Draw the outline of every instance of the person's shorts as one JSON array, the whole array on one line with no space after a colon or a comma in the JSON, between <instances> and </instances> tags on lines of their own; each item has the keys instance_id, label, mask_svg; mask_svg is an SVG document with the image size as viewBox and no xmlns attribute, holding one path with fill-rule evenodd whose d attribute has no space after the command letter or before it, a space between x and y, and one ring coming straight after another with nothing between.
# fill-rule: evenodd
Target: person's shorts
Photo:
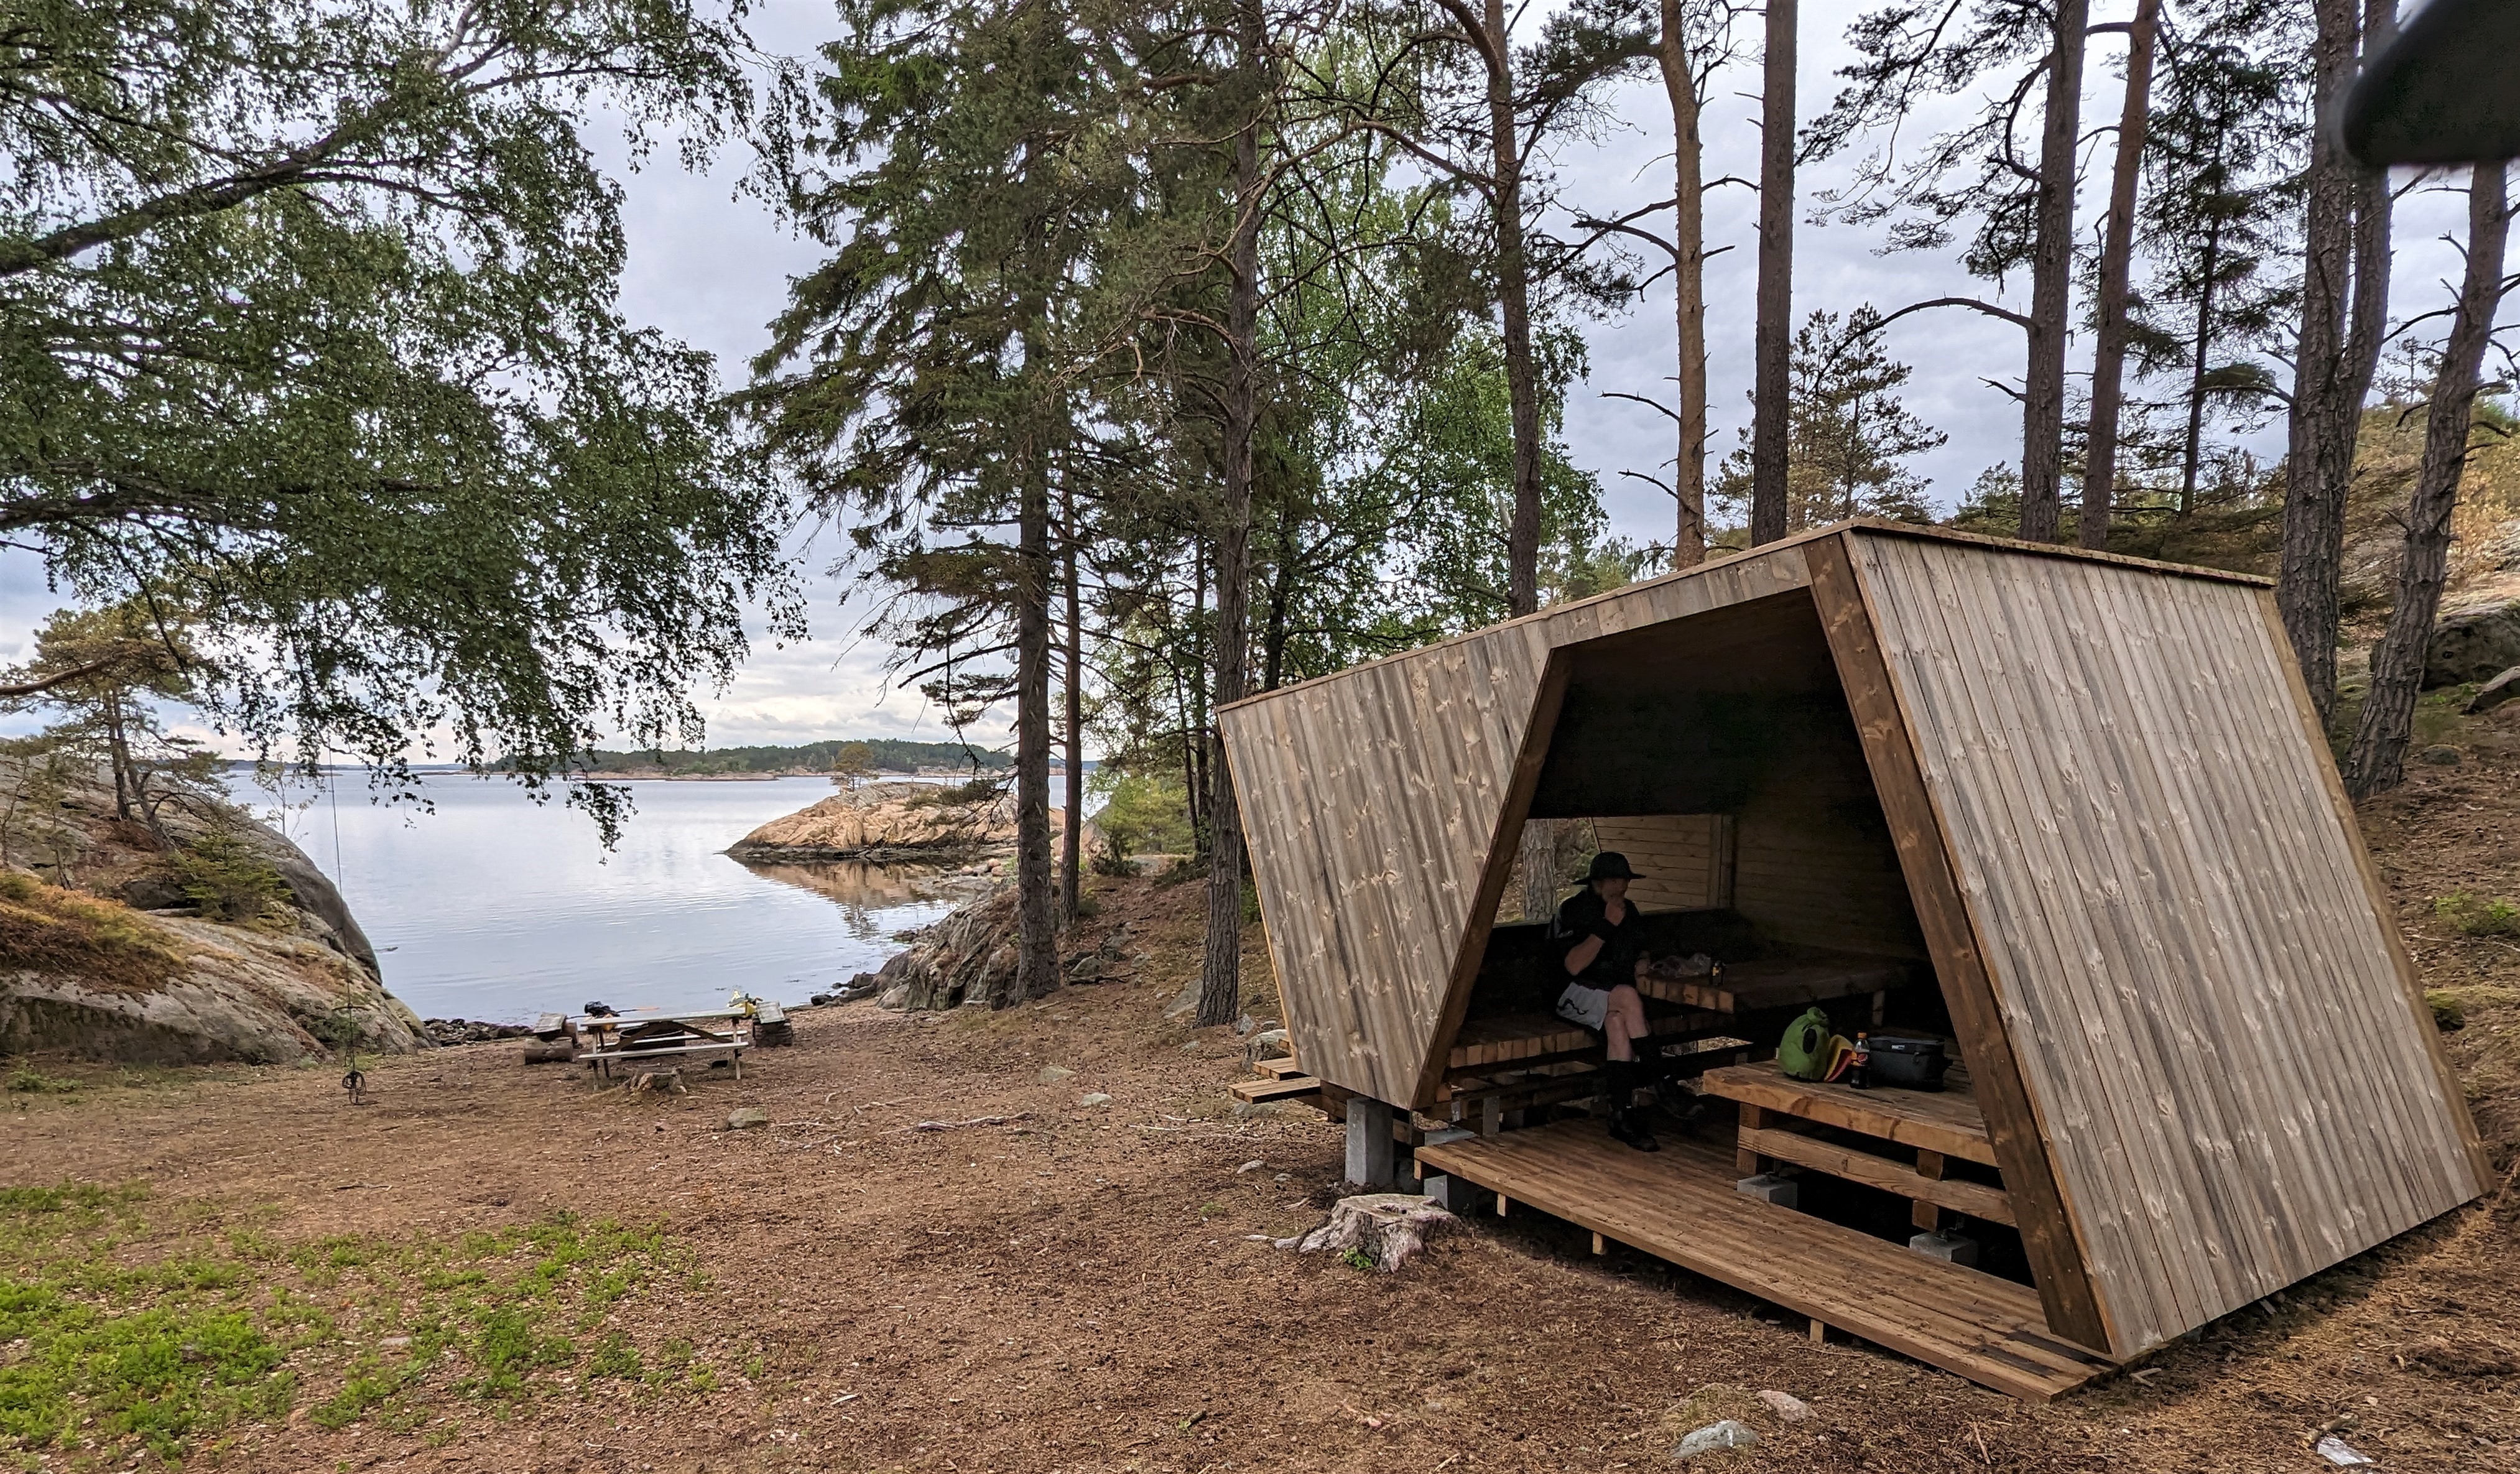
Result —
<instances>
[{"instance_id":1,"label":"person's shorts","mask_svg":"<svg viewBox=\"0 0 2520 1474\"><path fill-rule=\"evenodd\" d=\"M1592 987L1579 982L1569 982L1555 1003L1555 1011L1558 1016L1598 1032L1603 1029L1610 997L1608 990Z\"/></svg>"}]
</instances>

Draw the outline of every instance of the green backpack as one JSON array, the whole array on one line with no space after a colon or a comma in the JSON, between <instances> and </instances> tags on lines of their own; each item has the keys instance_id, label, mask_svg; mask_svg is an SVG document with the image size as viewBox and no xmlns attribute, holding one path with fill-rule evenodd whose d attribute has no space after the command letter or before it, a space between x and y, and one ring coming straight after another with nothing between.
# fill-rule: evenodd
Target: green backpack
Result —
<instances>
[{"instance_id":1,"label":"green backpack","mask_svg":"<svg viewBox=\"0 0 2520 1474\"><path fill-rule=\"evenodd\" d=\"M1824 1079L1831 1059L1833 1034L1828 1018L1822 1008L1815 1006L1796 1018L1787 1026L1778 1048L1778 1061L1783 1073L1793 1078L1816 1081Z\"/></svg>"}]
</instances>

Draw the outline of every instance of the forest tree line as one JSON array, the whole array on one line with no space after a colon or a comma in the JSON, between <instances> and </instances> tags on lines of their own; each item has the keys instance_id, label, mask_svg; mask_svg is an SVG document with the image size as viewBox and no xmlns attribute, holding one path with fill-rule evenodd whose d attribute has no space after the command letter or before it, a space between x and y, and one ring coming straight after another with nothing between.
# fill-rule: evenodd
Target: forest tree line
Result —
<instances>
[{"instance_id":1,"label":"forest tree line","mask_svg":"<svg viewBox=\"0 0 2520 1474\"><path fill-rule=\"evenodd\" d=\"M697 692L731 676L752 638L805 633L793 549L806 526L835 527L897 668L964 729L1012 714L1020 966L998 1005L1056 986L1058 931L1079 905L1081 762L1050 792L1054 750L1177 782L1210 903L1202 1022L1238 1013L1244 846L1213 713L1242 696L1852 515L1933 516L1911 462L1942 439L1906 407L1890 329L1916 314L1976 313L2018 333L2019 457L1980 476L1954 518L2031 540L2156 553L2264 528L2287 632L2322 719L2335 719L2345 536L2375 388L2423 429L2400 502L2399 592L2343 761L2358 793L2399 781L2501 292L2508 209L2501 168L2397 180L2358 168L2318 126L2396 22L2387 0L1979 0L1830 13L1854 54L1829 98L1798 97L1799 0L1577 0L1542 10L1488 0L838 0L829 41L808 59L765 57L735 11L678 0L440 8L397 0L134 0L19 10L0 43L1 112L0 533L112 623L111 655L40 649L0 693L22 702L141 684L187 699L255 750L308 764L346 751L393 779L416 750L563 786L610 834L625 808L589 754L698 746ZM581 136L600 106L640 154L746 157L751 187L818 246L743 383L730 391L707 356L622 316L622 197ZM1620 470L1669 497L1669 537L1611 537L1598 483L1564 445L1566 397L1588 375L1582 329L1668 290L1676 332L1669 379L1612 392L1669 426L1669 460ZM1958 262L1984 290L1797 313L1793 245L1818 219L1875 230L1888 251ZM1738 448L1709 447L1705 262L1733 248L1756 258L1751 421ZM2467 191L2464 275L2436 312L2389 319L2393 211L2410 188ZM1668 196L1621 210L1573 195L1556 161L1628 126L1668 158ZM1755 96L1763 135L1756 179L1707 178L1706 109L1732 93ZM1721 187L1757 192L1756 231L1710 243L1706 201ZM2281 422L2285 456L2261 466L2245 437ZM1661 115L1613 115L1642 88Z\"/></svg>"},{"instance_id":2,"label":"forest tree line","mask_svg":"<svg viewBox=\"0 0 2520 1474\"><path fill-rule=\"evenodd\" d=\"M1049 832L1051 750L1100 744L1117 771L1177 773L1210 888L1202 1023L1236 1016L1243 842L1212 713L1241 696L1853 514L1931 518L1910 460L1943 439L1907 410L1883 329L1916 312L1975 311L2019 330L2020 459L1980 478L1961 516L2024 539L2110 549L2199 518L2280 520L2279 606L2322 719L2336 712L2340 580L2356 445L2387 340L2392 182L2354 166L2316 126L2395 22L2386 1L2146 0L2104 20L2084 0L1896 4L1856 16L1837 95L1799 106L1795 1L1582 0L1539 13L1489 0L1285 0L1003 6L943 0L850 0L784 152L795 216L832 253L795 290L745 401L812 497L851 528L906 665L950 711L1013 710L1022 962L1002 1005L1056 986L1056 930L1076 907L1077 831ZM2424 463L2407 496L2403 592L2344 763L2358 793L2398 781L2501 278L2504 192L2496 166L2474 171L2466 275L2428 371ZM1670 537L1640 548L1605 535L1599 490L1561 443L1565 393L1583 375L1581 320L1627 311L1666 276L1677 315L1671 395L1624 393L1672 424L1671 461L1630 471L1670 496ZM1708 465L1704 112L1719 90L1757 91L1763 141L1758 179L1757 268L1752 422L1738 451ZM1793 316L1792 242L1801 214L1880 227L1889 251L1954 254L1990 291ZM1550 160L1610 127L1613 89L1657 78L1668 103L1669 197L1614 215L1567 195ZM2236 439L2281 417L2289 454L2262 469ZM1958 126L1892 142L1921 105L1961 100ZM1798 198L1796 169L1834 157L1846 184ZM2119 73L2108 119L2084 116L2087 78ZM2107 181L2100 219L2077 210L2087 174Z\"/></svg>"}]
</instances>

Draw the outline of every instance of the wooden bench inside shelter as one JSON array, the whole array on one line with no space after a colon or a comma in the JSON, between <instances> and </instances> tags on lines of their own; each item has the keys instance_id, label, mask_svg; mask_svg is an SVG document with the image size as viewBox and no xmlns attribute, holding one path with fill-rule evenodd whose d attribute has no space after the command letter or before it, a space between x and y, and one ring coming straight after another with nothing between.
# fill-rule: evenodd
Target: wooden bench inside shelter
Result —
<instances>
[{"instance_id":1,"label":"wooden bench inside shelter","mask_svg":"<svg viewBox=\"0 0 2520 1474\"><path fill-rule=\"evenodd\" d=\"M1794 1080L1773 1060L1708 1070L1699 1081L1705 1094L1734 1100L1740 1108L1735 1169L1746 1178L1779 1162L1825 1174L1911 1199L1915 1227L1930 1231L1940 1228L1944 1210L2017 1228L2016 1213L2003 1187L1953 1170L1956 1162L1992 1170L1998 1162L1964 1067L1947 1072L1944 1091L1926 1092L1887 1087L1859 1090L1840 1083Z\"/></svg>"}]
</instances>

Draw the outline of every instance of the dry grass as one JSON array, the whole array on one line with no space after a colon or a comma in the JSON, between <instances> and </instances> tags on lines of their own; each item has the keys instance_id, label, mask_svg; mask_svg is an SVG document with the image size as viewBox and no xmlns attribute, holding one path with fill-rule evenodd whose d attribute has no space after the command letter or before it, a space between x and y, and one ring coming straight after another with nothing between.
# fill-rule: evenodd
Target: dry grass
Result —
<instances>
[{"instance_id":1,"label":"dry grass","mask_svg":"<svg viewBox=\"0 0 2520 1474\"><path fill-rule=\"evenodd\" d=\"M75 975L92 984L133 992L149 992L171 980L185 965L180 942L126 906L47 883L22 871L0 871L0 968Z\"/></svg>"}]
</instances>

